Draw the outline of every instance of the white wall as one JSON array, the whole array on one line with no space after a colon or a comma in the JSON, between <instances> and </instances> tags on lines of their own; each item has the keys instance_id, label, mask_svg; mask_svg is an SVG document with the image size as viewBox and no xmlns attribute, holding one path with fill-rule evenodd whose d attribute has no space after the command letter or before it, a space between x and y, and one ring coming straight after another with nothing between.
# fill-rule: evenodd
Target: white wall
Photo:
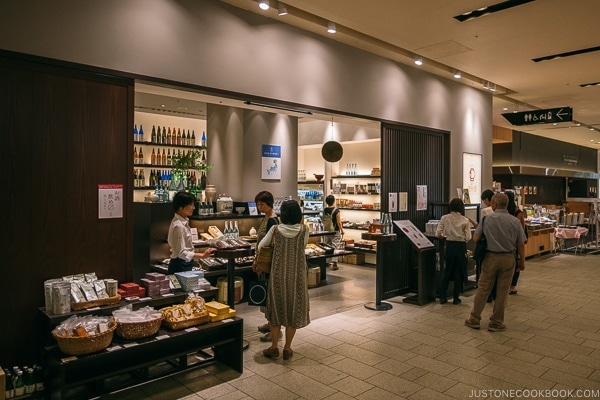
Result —
<instances>
[{"instance_id":1,"label":"white wall","mask_svg":"<svg viewBox=\"0 0 600 400\"><path fill-rule=\"evenodd\" d=\"M484 154L483 169L483 187L491 185L492 117L492 99L490 94L365 52L313 34L265 17L236 8L215 0L100 0L74 1L5 0L0 3L0 49L26 53L121 71L137 76L142 76L207 88L273 99L391 122L407 123L451 132L451 189L462 185L461 161L463 152Z\"/></svg>"}]
</instances>

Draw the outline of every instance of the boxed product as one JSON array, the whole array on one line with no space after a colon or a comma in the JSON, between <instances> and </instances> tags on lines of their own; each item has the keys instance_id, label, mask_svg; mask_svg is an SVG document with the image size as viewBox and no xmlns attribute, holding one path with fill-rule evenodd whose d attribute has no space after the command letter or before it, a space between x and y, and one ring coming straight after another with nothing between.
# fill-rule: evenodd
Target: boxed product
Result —
<instances>
[{"instance_id":1,"label":"boxed product","mask_svg":"<svg viewBox=\"0 0 600 400\"><path fill-rule=\"evenodd\" d=\"M229 312L222 314L215 314L211 312L209 312L210 320L210 322L214 322L223 320L228 318L232 318L236 316L236 310L234 309L229 309Z\"/></svg>"},{"instance_id":2,"label":"boxed product","mask_svg":"<svg viewBox=\"0 0 600 400\"><path fill-rule=\"evenodd\" d=\"M221 315L228 314L230 310L230 308L228 305L220 303L215 301L213 301L205 303L205 309L212 313L216 315Z\"/></svg>"},{"instance_id":3,"label":"boxed product","mask_svg":"<svg viewBox=\"0 0 600 400\"><path fill-rule=\"evenodd\" d=\"M356 253L352 254L343 256L341 262L348 263L348 264L363 265L365 262L365 254L363 253Z\"/></svg>"}]
</instances>

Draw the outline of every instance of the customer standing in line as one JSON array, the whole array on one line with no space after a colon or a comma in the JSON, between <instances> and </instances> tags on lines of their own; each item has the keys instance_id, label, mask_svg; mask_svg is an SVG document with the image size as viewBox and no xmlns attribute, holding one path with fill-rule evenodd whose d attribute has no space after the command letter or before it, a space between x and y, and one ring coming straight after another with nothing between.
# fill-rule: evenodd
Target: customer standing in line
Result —
<instances>
[{"instance_id":1,"label":"customer standing in line","mask_svg":"<svg viewBox=\"0 0 600 400\"><path fill-rule=\"evenodd\" d=\"M303 217L302 211L298 203L292 199L282 202L280 217L282 223L271 228L265 237L258 245L258 250L264 246L273 246L273 257L271 270L269 278L266 317L270 324L272 341L271 346L263 351L264 356L270 358L279 358L278 338L282 326L285 326L285 342L283 350L283 359L287 360L294 354L291 345L297 329L307 326L310 322L309 313L309 304L305 248L308 242L309 234L307 227L301 222Z\"/></svg>"},{"instance_id":2,"label":"customer standing in line","mask_svg":"<svg viewBox=\"0 0 600 400\"><path fill-rule=\"evenodd\" d=\"M335 202L335 197L332 195L328 195L325 200L327 207L323 211L323 222L325 230L334 232L334 236L328 236L327 242L336 249L341 248L342 238L344 233L341 221L340 210L334 206ZM337 257L334 257L332 263L331 270L338 270ZM325 226L330 224L325 221L331 221L331 226Z\"/></svg>"},{"instance_id":3,"label":"customer standing in line","mask_svg":"<svg viewBox=\"0 0 600 400\"><path fill-rule=\"evenodd\" d=\"M487 251L483 260L481 274L474 301L474 305L469 318L464 321L465 325L474 329L480 329L481 314L485 306L487 298L496 280L497 282L497 296L487 330L494 332L505 331L504 317L510 283L515 269L515 254L519 255L518 267L524 269L524 251L525 234L518 220L507 212L508 198L507 194L497 193L492 198L492 205L494 213L486 217L484 224L479 224L473 236L473 241L478 242L483 234L487 241Z\"/></svg>"},{"instance_id":4,"label":"customer standing in line","mask_svg":"<svg viewBox=\"0 0 600 400\"><path fill-rule=\"evenodd\" d=\"M438 224L436 236L445 238L445 269L440 292L440 304L447 303L446 295L450 279L454 281L453 296L453 304L460 304L461 300L459 298L463 283L467 282L467 266L468 262L466 254L467 252L466 244L471 238L471 224L468 218L464 216L465 209L463 201L458 198L453 198L449 204L449 209L450 213L442 216Z\"/></svg>"},{"instance_id":5,"label":"customer standing in line","mask_svg":"<svg viewBox=\"0 0 600 400\"><path fill-rule=\"evenodd\" d=\"M492 206L491 200L494 194L494 192L490 189L485 189L481 194L481 199L482 203L486 206L481 211L481 220L488 215L492 214L494 212ZM478 283L479 278L481 271L481 260L476 261L476 283ZM488 303L491 303L496 297L496 286L494 283L494 286L488 297Z\"/></svg>"},{"instance_id":6,"label":"customer standing in line","mask_svg":"<svg viewBox=\"0 0 600 400\"><path fill-rule=\"evenodd\" d=\"M189 224L189 216L192 215L195 208L195 197L190 193L183 191L179 191L174 196L172 205L175 213L169 228L167 240L171 250L168 273L173 274L177 272L190 271L194 265L193 260L196 259L209 257L217 250L214 248L209 248L201 253L195 252L192 240L192 236Z\"/></svg>"},{"instance_id":7,"label":"customer standing in line","mask_svg":"<svg viewBox=\"0 0 600 400\"><path fill-rule=\"evenodd\" d=\"M277 215L273 209L274 201L273 195L268 191L260 191L255 197L255 201L258 211L265 215L257 231L257 245L263 239L271 228L279 223ZM264 342L271 342L271 332L269 322L258 327L258 330L265 334L259 338ZM269 273L259 273L256 269L256 265L254 262L252 270L258 274L260 280L269 281ZM260 307L261 312L266 313L266 308L264 307Z\"/></svg>"},{"instance_id":8,"label":"customer standing in line","mask_svg":"<svg viewBox=\"0 0 600 400\"><path fill-rule=\"evenodd\" d=\"M507 209L510 214L515 216L520 222L526 237L525 243L527 243L527 230L525 225L525 221L524 212L517 207L516 205L514 192L510 191L506 191L508 198L508 204ZM517 294L517 286L520 275L520 271L518 262L512 279L511 286L509 292L512 295Z\"/></svg>"}]
</instances>

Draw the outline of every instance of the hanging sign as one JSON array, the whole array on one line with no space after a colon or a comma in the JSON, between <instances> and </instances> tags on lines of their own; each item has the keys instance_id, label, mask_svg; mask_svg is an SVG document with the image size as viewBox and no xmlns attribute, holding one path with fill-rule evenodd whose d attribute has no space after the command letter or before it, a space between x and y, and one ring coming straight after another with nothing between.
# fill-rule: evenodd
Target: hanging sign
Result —
<instances>
[{"instance_id":1,"label":"hanging sign","mask_svg":"<svg viewBox=\"0 0 600 400\"><path fill-rule=\"evenodd\" d=\"M119 218L123 217L123 184L98 184L99 208L99 219Z\"/></svg>"},{"instance_id":2,"label":"hanging sign","mask_svg":"<svg viewBox=\"0 0 600 400\"><path fill-rule=\"evenodd\" d=\"M510 113L505 113L501 115L513 125L519 126L523 125L544 124L550 123L569 122L573 120L573 111L571 107L562 107L558 108L547 109Z\"/></svg>"}]
</instances>

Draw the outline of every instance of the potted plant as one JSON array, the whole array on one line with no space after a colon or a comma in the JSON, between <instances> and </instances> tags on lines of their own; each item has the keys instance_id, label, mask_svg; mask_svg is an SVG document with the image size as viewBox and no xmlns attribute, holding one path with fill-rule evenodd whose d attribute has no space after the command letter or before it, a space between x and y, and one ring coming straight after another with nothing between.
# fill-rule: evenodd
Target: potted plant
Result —
<instances>
[{"instance_id":1,"label":"potted plant","mask_svg":"<svg viewBox=\"0 0 600 400\"><path fill-rule=\"evenodd\" d=\"M187 152L180 153L172 156L172 177L171 184L169 189L177 191L183 190L187 187L195 194L200 190L205 189L200 185L190 185L188 181L186 186L187 171L191 170L195 170L205 174L213 168L212 164L207 166L205 156L202 149L191 149Z\"/></svg>"}]
</instances>

